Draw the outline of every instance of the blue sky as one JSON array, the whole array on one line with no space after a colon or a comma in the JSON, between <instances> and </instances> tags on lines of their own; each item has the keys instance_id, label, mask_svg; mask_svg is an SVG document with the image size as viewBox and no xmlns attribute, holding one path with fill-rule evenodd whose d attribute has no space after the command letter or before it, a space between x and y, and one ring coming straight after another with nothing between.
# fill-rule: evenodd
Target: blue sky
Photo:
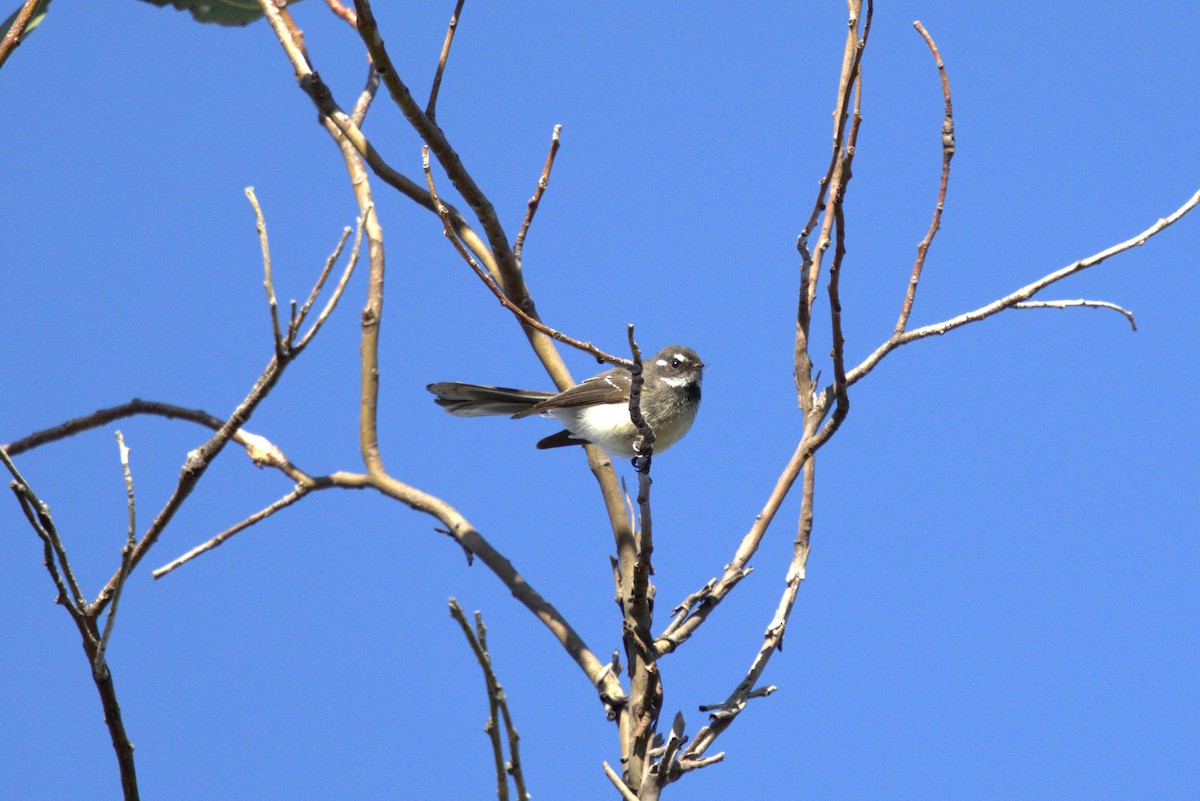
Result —
<instances>
[{"instance_id":1,"label":"blue sky","mask_svg":"<svg viewBox=\"0 0 1200 801\"><path fill-rule=\"evenodd\" d=\"M1138 332L1108 310L1016 311L898 351L853 389L850 417L820 459L812 556L785 644L766 674L781 691L752 705L716 746L727 758L668 789L668 797L1040 799L1195 798L1200 792L1200 620L1196 308L1200 219L1191 217L1140 248L1053 288L1042 297L1106 299L1134 310ZM708 362L703 410L688 439L653 464L659 616L723 569L794 447L801 427L791 375L798 234L825 166L845 20L842 2L798 5L467 4L439 102L439 122L514 236L556 123L564 126L559 159L525 249L526 278L546 322L617 352L632 321L644 348L688 343ZM321 492L156 583L150 571L289 491L291 482L227 449L129 583L109 655L147 799L489 798L493 792L482 678L445 605L449 596L486 616L495 667L509 694L533 798L613 798L599 761L618 759L616 736L582 673L494 576L433 530L434 521L370 493ZM145 3L58 4L0 72L1 236L0 442L136 396L228 414L249 389L271 353L258 244L243 187L254 185L268 219L279 295L302 298L355 208L340 160L266 24L223 30ZM879 2L866 58L863 125L847 209L849 248L842 283L848 358L856 364L889 334L936 194L942 100L930 55L910 24L919 17L939 43L954 90L958 146L942 231L931 250L912 320L920 326L975 308L1057 268L1138 233L1200 190L1198 9L1193 3ZM549 387L518 329L442 238L437 219L374 182L389 258L382 340L381 447L392 474L455 504L575 626L598 655L620 646L603 507L580 453L534 451L549 422L452 419L433 405L423 386L438 379ZM0 499L0 798L118 798L117 769L73 625L54 600L37 541L11 498ZM364 268L331 321L248 425L312 473L357 469L358 313L366 291ZM786 503L745 580L687 646L663 661L666 718L682 710L692 734L744 674L781 591L799 508ZM18 465L52 509L83 585L93 595L115 569L127 519L112 426L19 457ZM184 458L207 434L183 422L124 420L143 529L169 494ZM418 98L426 94L452 3L376 9L394 60ZM295 8L316 67L345 106L362 86L362 44L318 1ZM381 95L364 130L393 166L419 178L420 143ZM577 378L596 369L589 357L566 353Z\"/></svg>"}]
</instances>

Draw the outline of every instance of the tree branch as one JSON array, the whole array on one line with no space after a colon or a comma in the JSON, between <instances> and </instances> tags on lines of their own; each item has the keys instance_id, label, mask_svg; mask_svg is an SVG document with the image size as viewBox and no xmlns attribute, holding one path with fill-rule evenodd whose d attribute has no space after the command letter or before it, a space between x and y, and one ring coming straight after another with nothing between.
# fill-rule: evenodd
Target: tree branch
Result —
<instances>
[{"instance_id":1,"label":"tree branch","mask_svg":"<svg viewBox=\"0 0 1200 801\"><path fill-rule=\"evenodd\" d=\"M426 106L425 114L432 122L435 118L436 105L441 84L448 57L461 13L465 0L458 0L450 20L436 71L432 83L429 99Z\"/></svg>"},{"instance_id":2,"label":"tree branch","mask_svg":"<svg viewBox=\"0 0 1200 801\"><path fill-rule=\"evenodd\" d=\"M444 234L451 242L456 250L502 305L517 317L525 325L540 331L553 339L588 353L600 361L628 368L632 368L633 362L607 353L599 349L590 342L580 341L546 325L539 320L530 316L510 300L504 291L481 267L467 250L454 229L448 208L441 200L435 185L430 165L428 147L422 147L422 163L428 189L443 224Z\"/></svg>"},{"instance_id":3,"label":"tree branch","mask_svg":"<svg viewBox=\"0 0 1200 801\"><path fill-rule=\"evenodd\" d=\"M92 665L94 677L101 678L109 672L105 659L105 653L112 634L121 592L131 569L132 554L136 544L136 506L129 460L130 451L126 446L122 433L117 430L116 435L127 495L128 513L128 526L127 541L121 552L121 570L123 575L114 592L112 604L109 608L103 633L98 642Z\"/></svg>"},{"instance_id":4,"label":"tree branch","mask_svg":"<svg viewBox=\"0 0 1200 801\"><path fill-rule=\"evenodd\" d=\"M913 25L923 38L934 57L941 81L944 100L944 118L942 126L942 165L938 196L931 224L923 240L918 244L917 255L907 289L901 312L894 330L896 334L902 333L906 328L927 253L934 237L940 228L941 217L944 209L952 158L955 152L955 133L951 92L947 74L937 46L920 21L915 21Z\"/></svg>"},{"instance_id":5,"label":"tree branch","mask_svg":"<svg viewBox=\"0 0 1200 801\"><path fill-rule=\"evenodd\" d=\"M1172 225L1200 204L1200 190L1176 210L1136 235L1090 256L1067 265L989 304L941 322L906 331L898 336L894 334L863 361L847 373L847 382L851 385L866 376L891 351L916 340L936 335L940 336L960 327L986 319L1026 301L1050 285L1097 265L1112 257L1144 244L1150 239Z\"/></svg>"},{"instance_id":6,"label":"tree branch","mask_svg":"<svg viewBox=\"0 0 1200 801\"><path fill-rule=\"evenodd\" d=\"M1124 316L1130 324L1133 331L1137 331L1136 323L1132 312L1116 304L1110 302L1084 299L1075 300L1035 301L1027 301L1014 304L1012 308L1021 309L1050 308L1062 309L1076 307L1101 308L1113 310Z\"/></svg>"},{"instance_id":7,"label":"tree branch","mask_svg":"<svg viewBox=\"0 0 1200 801\"><path fill-rule=\"evenodd\" d=\"M527 204L527 211L515 241L513 250L515 258L519 265L521 262L524 242L533 219L539 206L541 198L548 186L550 175L560 143L562 124L554 125L550 147L543 169L534 193Z\"/></svg>"},{"instance_id":8,"label":"tree branch","mask_svg":"<svg viewBox=\"0 0 1200 801\"><path fill-rule=\"evenodd\" d=\"M2 67L9 57L22 42L24 35L28 29L38 7L42 6L42 14L48 0L26 0L16 14L11 25L8 30L0 41L0 67Z\"/></svg>"}]
</instances>

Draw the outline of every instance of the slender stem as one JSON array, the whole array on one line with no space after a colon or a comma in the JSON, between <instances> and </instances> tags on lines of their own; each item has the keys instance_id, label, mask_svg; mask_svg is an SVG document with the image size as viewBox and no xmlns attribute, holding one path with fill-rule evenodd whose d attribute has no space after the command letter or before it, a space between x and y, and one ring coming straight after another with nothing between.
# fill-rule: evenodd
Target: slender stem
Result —
<instances>
[{"instance_id":1,"label":"slender stem","mask_svg":"<svg viewBox=\"0 0 1200 801\"><path fill-rule=\"evenodd\" d=\"M560 136L563 125L559 124L554 126L550 148L536 189L527 204L527 211L515 241L513 250L515 259L520 263L522 258L524 243L530 226L538 208L542 197L549 184L549 178L560 144Z\"/></svg>"},{"instance_id":2,"label":"slender stem","mask_svg":"<svg viewBox=\"0 0 1200 801\"><path fill-rule=\"evenodd\" d=\"M26 0L17 13L11 26L0 41L0 67L2 67L9 57L22 42L25 33L37 11L41 10L43 14L49 0Z\"/></svg>"},{"instance_id":3,"label":"slender stem","mask_svg":"<svg viewBox=\"0 0 1200 801\"><path fill-rule=\"evenodd\" d=\"M915 21L913 25L923 38L934 57L941 81L944 100L944 117L942 127L943 156L938 196L931 224L924 238L918 245L916 257L899 318L894 329L895 334L901 334L907 326L924 263L930 246L939 229L944 208L952 159L955 152L955 133L951 92L947 74L937 46L920 21Z\"/></svg>"},{"instance_id":4,"label":"slender stem","mask_svg":"<svg viewBox=\"0 0 1200 801\"><path fill-rule=\"evenodd\" d=\"M428 147L422 147L422 162L428 188L443 223L444 233L454 246L457 251L503 306L519 318L522 323L543 333L555 340L579 349L592 355L600 361L632 369L633 362L602 351L591 343L578 340L546 325L539 320L530 316L522 309L509 299L506 293L478 263L471 255L458 237L449 214L449 208L441 201L435 185L429 160Z\"/></svg>"},{"instance_id":5,"label":"slender stem","mask_svg":"<svg viewBox=\"0 0 1200 801\"><path fill-rule=\"evenodd\" d=\"M264 285L267 296L272 326L275 353L277 358L282 358L284 354L284 341L282 335L278 316L277 303L272 271L272 266L266 225L264 217L253 187L246 187L245 193L253 208L256 218L256 230L259 237L265 276Z\"/></svg>"},{"instance_id":6,"label":"slender stem","mask_svg":"<svg viewBox=\"0 0 1200 801\"><path fill-rule=\"evenodd\" d=\"M430 95L425 112L426 116L431 120L435 119L437 99L450 50L465 0L458 0L450 20L437 67L432 83Z\"/></svg>"}]
</instances>

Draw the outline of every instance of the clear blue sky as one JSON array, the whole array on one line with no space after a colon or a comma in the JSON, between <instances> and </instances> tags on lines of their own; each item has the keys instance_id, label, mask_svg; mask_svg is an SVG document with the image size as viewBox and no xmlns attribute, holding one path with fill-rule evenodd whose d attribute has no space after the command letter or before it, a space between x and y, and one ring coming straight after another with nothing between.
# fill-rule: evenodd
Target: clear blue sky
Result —
<instances>
[{"instance_id":1,"label":"clear blue sky","mask_svg":"<svg viewBox=\"0 0 1200 801\"><path fill-rule=\"evenodd\" d=\"M1200 573L1197 406L1200 217L1191 217L1141 248L1049 291L1044 298L1103 298L1134 310L1138 333L1111 311L1019 311L898 351L854 389L850 418L820 459L812 557L785 645L766 675L781 691L752 705L717 745L728 758L668 789L668 798L1105 799L1200 797ZM617 351L630 321L648 350L673 341L693 345L708 363L703 410L689 438L654 463L659 616L723 569L794 447L800 424L790 372L798 256L793 247L826 161L845 14L841 1L800 4L467 4L439 104L439 121L514 236L556 123L565 126L557 167L526 247L526 277L546 321ZM369 493L322 492L156 583L149 572L290 490L280 473L256 470L232 447L221 458L128 585L109 652L146 799L493 798L483 683L445 601L483 610L535 799L613 798L599 761L618 759L616 735L582 674L494 576L433 530L434 521ZM226 30L194 24L187 15L132 1L60 4L1 71L0 442L136 396L229 414L269 359L270 333L252 213L241 191L253 184L268 216L280 296L301 298L355 208L340 160L266 24ZM959 145L942 232L931 251L912 322L931 323L975 307L1142 230L1200 189L1200 75L1194 2L879 2L865 65L864 121L847 210L849 249L843 281L847 352L856 363L888 335L936 193L942 101L932 60L910 23L921 18L942 48L954 90ZM520 332L443 240L437 219L374 182L390 259L382 345L381 447L392 473L455 504L604 655L621 644L609 566L612 538L581 453L534 451L549 422L453 419L434 407L423 386L434 379L548 387ZM0 509L0 799L118 798L119 782L99 703L69 617L55 605L38 544L6 490ZM356 437L357 338L365 269L331 322L249 424L313 474L360 467ZM683 710L692 734L743 675L780 593L799 506L792 498L766 539L751 575L682 651L664 660L665 719ZM83 584L93 595L115 569L127 519L112 426L18 458L31 483L51 505ZM125 420L143 528L206 433L186 423ZM452 3L380 4L377 12L396 64L420 98L426 94ZM360 42L316 0L295 8L317 68L347 106L365 77ZM365 129L392 165L418 178L420 143L381 95ZM566 357L577 377L596 365L573 352Z\"/></svg>"}]
</instances>

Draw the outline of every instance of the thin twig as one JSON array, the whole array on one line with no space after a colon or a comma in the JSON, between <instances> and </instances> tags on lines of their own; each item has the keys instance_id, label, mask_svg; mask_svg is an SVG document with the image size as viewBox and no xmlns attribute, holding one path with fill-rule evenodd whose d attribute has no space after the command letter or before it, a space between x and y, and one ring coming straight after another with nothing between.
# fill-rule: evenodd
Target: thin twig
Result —
<instances>
[{"instance_id":1,"label":"thin twig","mask_svg":"<svg viewBox=\"0 0 1200 801\"><path fill-rule=\"evenodd\" d=\"M861 117L858 113L857 102L852 106L851 97L856 95L855 86L861 87L859 75L873 16L873 4L868 0L865 22L862 18L862 0L848 2L850 13L834 112L833 151L828 169L819 183L818 194L809 218L797 239L797 248L801 255L793 365L800 409L807 415L813 408L816 392L810 343L812 312L825 253L832 243L831 235L835 218L834 209L844 198L843 186L853 152L847 141L847 136L855 136ZM815 247L809 252L808 239L819 218L821 225Z\"/></svg>"},{"instance_id":2,"label":"thin twig","mask_svg":"<svg viewBox=\"0 0 1200 801\"><path fill-rule=\"evenodd\" d=\"M314 286L304 304L297 311L293 302L293 312L287 333L286 342L290 346L329 276L333 266L339 258L352 230L348 225L343 230L340 239L333 252L328 258Z\"/></svg>"},{"instance_id":3,"label":"thin twig","mask_svg":"<svg viewBox=\"0 0 1200 801\"><path fill-rule=\"evenodd\" d=\"M273 0L259 0L259 4L291 64L300 87L310 98L324 119L335 127L372 170L383 181L428 210L436 211L428 192L389 165L360 130L361 121L346 114L337 103L330 90L313 69ZM451 215L456 231L470 249L498 280L500 275L495 258L484 241L470 226L460 212L451 205ZM378 73L372 73L373 80L378 80ZM369 86L372 98L375 90ZM360 214L364 210L360 201Z\"/></svg>"},{"instance_id":4,"label":"thin twig","mask_svg":"<svg viewBox=\"0 0 1200 801\"><path fill-rule=\"evenodd\" d=\"M277 301L273 279L271 259L266 224L261 208L252 187L246 187L245 193L254 210L256 218L256 230L259 236L265 277L264 286L267 295L272 325L275 351L277 357L282 358L284 354L284 342L278 317Z\"/></svg>"},{"instance_id":5,"label":"thin twig","mask_svg":"<svg viewBox=\"0 0 1200 801\"><path fill-rule=\"evenodd\" d=\"M481 258L490 271L495 264L493 277L509 299L530 318L539 319L535 305L526 285L502 224L491 201L478 185L441 129L423 112L398 74L384 44L369 2L365 0L355 0L359 23L359 33L391 97L414 130L429 147L455 188L468 204L483 230L492 262ZM572 383L568 372L550 337L543 330L523 325L523 330L540 361L559 388L564 389ZM615 478L611 478L606 492L615 491ZM464 235L464 243L471 245Z\"/></svg>"},{"instance_id":6,"label":"thin twig","mask_svg":"<svg viewBox=\"0 0 1200 801\"><path fill-rule=\"evenodd\" d=\"M523 765L520 758L519 745L520 737L513 723L506 697L502 692L499 706L507 737L509 750L509 759L506 770L513 778L518 801L527 801L530 797L527 791L523 771Z\"/></svg>"},{"instance_id":7,"label":"thin twig","mask_svg":"<svg viewBox=\"0 0 1200 801\"><path fill-rule=\"evenodd\" d=\"M128 403L103 409L50 428L39 431L5 446L10 454L15 455L107 424L115 420L141 415L161 416L170 419L182 419L202 425L215 431L224 426L224 421L198 409L191 409L158 402L135 399ZM264 437L240 429L233 434L234 441L246 448L248 454L257 466L272 466L280 470L297 482L306 481L309 476L291 464L281 450Z\"/></svg>"},{"instance_id":8,"label":"thin twig","mask_svg":"<svg viewBox=\"0 0 1200 801\"><path fill-rule=\"evenodd\" d=\"M473 632L461 607L455 598L449 600L450 613L462 630L479 664L485 680L485 688L489 709L489 715L484 727L492 748L498 801L507 801L509 794L507 775L505 769L505 756L497 718L501 688L492 668L490 656L482 639L484 630L481 615L476 611L477 628L482 632L478 638ZM518 801L524 801L523 797Z\"/></svg>"},{"instance_id":9,"label":"thin twig","mask_svg":"<svg viewBox=\"0 0 1200 801\"><path fill-rule=\"evenodd\" d=\"M538 208L542 197L549 184L549 179L556 155L560 145L561 123L554 126L550 148L534 193L527 204L527 211L515 241L513 250L514 256L519 263L521 262L524 243L530 226Z\"/></svg>"},{"instance_id":10,"label":"thin twig","mask_svg":"<svg viewBox=\"0 0 1200 801\"><path fill-rule=\"evenodd\" d=\"M284 351L280 332L276 326L276 352L251 390L230 416L204 445L188 454L173 493L136 546L130 559L129 570L136 567L189 496L214 459L218 456L231 439L235 439L241 427L251 416L257 407L279 381L287 367L311 340L335 305L354 262L353 256L343 281L310 331L295 348ZM119 570L104 587L92 607L97 613L110 602L122 578ZM258 212L260 212L250 190L247 194ZM263 247L265 252L266 246L264 225ZM301 476L302 483L306 476Z\"/></svg>"},{"instance_id":11,"label":"thin twig","mask_svg":"<svg viewBox=\"0 0 1200 801\"><path fill-rule=\"evenodd\" d=\"M1142 245L1192 211L1200 202L1199 190L1181 206L1168 216L1159 220L1139 234L1090 256L1067 265L1001 298L974 310L940 322L907 331L898 336L894 335L882 344L861 363L847 373L847 384L852 385L870 373L879 362L893 350L908 343L931 336L942 335L960 327L986 319L1029 299L1052 284L1097 265L1112 257Z\"/></svg>"},{"instance_id":12,"label":"thin twig","mask_svg":"<svg viewBox=\"0 0 1200 801\"><path fill-rule=\"evenodd\" d=\"M75 587L69 590L59 569L54 542L57 538L57 532L52 537L53 523L48 510L25 481L7 455L3 447L0 447L0 456L14 477L14 481L10 482L10 486L28 522L43 544L43 563L57 591L56 602L64 606L77 621L85 615L86 603Z\"/></svg>"},{"instance_id":13,"label":"thin twig","mask_svg":"<svg viewBox=\"0 0 1200 801\"><path fill-rule=\"evenodd\" d=\"M0 67L2 67L9 57L22 42L25 33L35 15L35 11L42 2L48 4L49 0L26 0L16 15L11 26L0 41Z\"/></svg>"},{"instance_id":14,"label":"thin twig","mask_svg":"<svg viewBox=\"0 0 1200 801\"><path fill-rule=\"evenodd\" d=\"M440 57L431 88L429 100L426 106L425 114L431 121L435 119L437 99L450 50L465 0L458 0L456 6L449 23Z\"/></svg>"},{"instance_id":15,"label":"thin twig","mask_svg":"<svg viewBox=\"0 0 1200 801\"><path fill-rule=\"evenodd\" d=\"M639 801L638 797L614 770L607 761L603 761L602 765L606 775L625 801Z\"/></svg>"},{"instance_id":16,"label":"thin twig","mask_svg":"<svg viewBox=\"0 0 1200 801\"><path fill-rule=\"evenodd\" d=\"M354 11L346 7L338 0L325 0L327 5L336 16L342 19L353 28L357 29L357 17Z\"/></svg>"},{"instance_id":17,"label":"thin twig","mask_svg":"<svg viewBox=\"0 0 1200 801\"><path fill-rule=\"evenodd\" d=\"M356 126L361 127L370 108L376 96L380 83L378 74L373 65L369 65L366 84L350 114L350 121Z\"/></svg>"},{"instance_id":18,"label":"thin twig","mask_svg":"<svg viewBox=\"0 0 1200 801\"><path fill-rule=\"evenodd\" d=\"M681 756L677 762L680 773L683 773L709 766L723 761L725 757L725 752L719 752L716 754L698 759L685 756Z\"/></svg>"},{"instance_id":19,"label":"thin twig","mask_svg":"<svg viewBox=\"0 0 1200 801\"><path fill-rule=\"evenodd\" d=\"M440 199L435 186L430 164L428 146L422 147L422 164L430 194L433 199L443 224L445 236L451 241L457 251L503 306L519 318L525 324L540 331L555 340L589 353L600 361L632 369L633 362L604 352L589 342L580 341L546 325L539 320L530 316L522 309L507 297L505 292L471 255L457 235L450 217L448 208Z\"/></svg>"},{"instance_id":20,"label":"thin twig","mask_svg":"<svg viewBox=\"0 0 1200 801\"><path fill-rule=\"evenodd\" d=\"M237 534L298 501L314 490L326 488L335 484L330 483L317 486L298 485L289 493L268 506L218 534L206 542L194 548L152 572L153 579L159 579L195 558L219 546Z\"/></svg>"},{"instance_id":21,"label":"thin twig","mask_svg":"<svg viewBox=\"0 0 1200 801\"><path fill-rule=\"evenodd\" d=\"M849 410L849 399L847 390L844 357L844 338L841 319L841 307L839 290L841 270L846 253L844 203L845 195L853 175L852 164L856 149L858 132L861 122L862 76L861 67L855 81L853 118L843 158L842 177L832 207L835 237L835 253L829 269L828 291L832 337L831 357L833 365L835 394L838 411L843 418Z\"/></svg>"},{"instance_id":22,"label":"thin twig","mask_svg":"<svg viewBox=\"0 0 1200 801\"><path fill-rule=\"evenodd\" d=\"M357 221L355 239L347 264L338 283L326 304L308 331L296 344L293 350L293 356L299 354L319 331L336 307L344 292L358 262L366 219L360 217ZM314 298L319 290L319 284L324 281L329 267L325 271L311 294L309 298ZM369 206L365 216L370 217L374 212L374 208ZM345 240L344 234L341 243L332 258L335 258Z\"/></svg>"},{"instance_id":23,"label":"thin twig","mask_svg":"<svg viewBox=\"0 0 1200 801\"><path fill-rule=\"evenodd\" d=\"M772 686L756 687L773 653L781 649L786 628L800 584L805 579L807 559L809 555L815 493L814 459L810 457L805 463L801 513L791 562L785 578L785 586L774 616L766 629L763 641L756 654L746 675L722 705L710 714L710 723L699 731L683 755L691 759L700 759L713 742L732 722L751 699L768 696L776 689ZM820 419L813 414L806 422L806 438L813 436Z\"/></svg>"},{"instance_id":24,"label":"thin twig","mask_svg":"<svg viewBox=\"0 0 1200 801\"><path fill-rule=\"evenodd\" d=\"M104 629L96 648L96 652L92 661L93 672L96 677L101 677L109 672L105 660L105 653L112 634L121 593L130 571L133 551L137 544L136 531L136 510L132 476L129 461L130 451L127 447L121 432L117 430L116 435L127 496L128 514L128 523L127 540L121 551L121 570L123 575L114 592L112 602L108 610Z\"/></svg>"},{"instance_id":25,"label":"thin twig","mask_svg":"<svg viewBox=\"0 0 1200 801\"><path fill-rule=\"evenodd\" d=\"M931 224L923 240L918 244L916 257L900 315L894 330L896 334L902 333L906 328L929 247L939 229L944 208L952 159L955 152L955 133L952 98L947 74L937 46L920 21L916 21L913 25L923 38L934 57L941 81L944 100L944 117L942 127L942 165L938 196Z\"/></svg>"},{"instance_id":26,"label":"thin twig","mask_svg":"<svg viewBox=\"0 0 1200 801\"><path fill-rule=\"evenodd\" d=\"M1024 309L1045 308L1051 308L1062 309L1074 307L1104 308L1115 311L1123 315L1129 322L1132 330L1136 332L1137 328L1134 316L1132 312L1114 303L1103 301L1082 299L1074 300L1034 301L1027 301L1014 304L1012 308Z\"/></svg>"},{"instance_id":27,"label":"thin twig","mask_svg":"<svg viewBox=\"0 0 1200 801\"><path fill-rule=\"evenodd\" d=\"M0 446L0 458L16 479L11 485L30 524L44 544L44 563L58 591L57 601L65 607L77 628L103 708L105 725L108 729L118 764L124 801L138 801L139 795L132 744L125 730L111 672L97 656L102 637L96 625L96 620L102 609L101 597L89 605L84 602L71 574L67 555L58 536L56 527L46 504L40 500L15 467L4 448ZM70 578L75 598L71 597L56 566L56 550L58 562ZM123 557L122 572L127 576L131 567L126 566L127 559ZM98 663L104 666L103 671L95 668Z\"/></svg>"},{"instance_id":28,"label":"thin twig","mask_svg":"<svg viewBox=\"0 0 1200 801\"><path fill-rule=\"evenodd\" d=\"M655 643L657 654L662 655L673 651L686 641L748 572L747 565L808 459L831 438L849 410L845 389L852 383L847 373L832 417L826 427L818 431L808 422L831 404L818 408L809 349L809 329L815 282L820 270L821 255L833 242L831 235L844 198L844 185L849 180L852 155L849 144L856 139L860 115L857 101L850 102L851 90L860 85L858 75L873 16L873 2L867 2L866 15L862 17L862 1L856 0L851 3L850 29L847 36L835 112L834 156L822 184L813 213L798 239L797 247L804 257L798 303L795 367L799 400L806 417L806 432L776 482L764 505L721 576L708 592L701 590L691 609L671 624ZM816 253L810 254L807 247L808 236L820 216L826 191L830 200L823 223ZM837 283L833 281L831 301L837 301ZM834 386L827 389L830 402L835 398ZM835 339L841 329L835 327ZM857 35L861 23L862 37Z\"/></svg>"},{"instance_id":29,"label":"thin twig","mask_svg":"<svg viewBox=\"0 0 1200 801\"><path fill-rule=\"evenodd\" d=\"M17 497L31 526L43 541L45 546L45 565L59 592L59 601L75 614L84 614L87 610L87 604L71 568L67 554L59 536L48 506L36 494L11 460L10 453L15 452L8 447L0 446L0 457L15 481L9 485ZM57 567L61 565L61 575Z\"/></svg>"}]
</instances>

